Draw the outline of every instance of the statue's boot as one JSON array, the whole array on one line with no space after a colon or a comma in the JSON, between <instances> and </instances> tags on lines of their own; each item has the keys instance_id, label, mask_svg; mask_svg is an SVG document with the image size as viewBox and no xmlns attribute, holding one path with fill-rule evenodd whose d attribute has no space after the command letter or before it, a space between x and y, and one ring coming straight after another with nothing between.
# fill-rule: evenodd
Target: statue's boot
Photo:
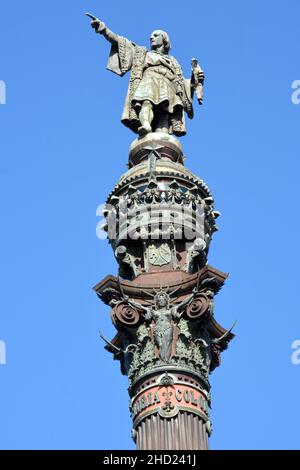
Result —
<instances>
[{"instance_id":1,"label":"statue's boot","mask_svg":"<svg viewBox=\"0 0 300 470\"><path fill-rule=\"evenodd\" d=\"M152 132L152 128L150 124L151 123L144 123L143 125L138 128L138 134L141 136L143 136L147 134L148 133Z\"/></svg>"}]
</instances>

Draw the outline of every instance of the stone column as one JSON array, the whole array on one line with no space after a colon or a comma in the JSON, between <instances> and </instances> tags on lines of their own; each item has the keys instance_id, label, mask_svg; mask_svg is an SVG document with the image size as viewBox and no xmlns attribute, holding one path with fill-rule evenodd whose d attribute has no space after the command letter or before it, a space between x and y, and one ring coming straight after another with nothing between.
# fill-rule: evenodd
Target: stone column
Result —
<instances>
[{"instance_id":1,"label":"stone column","mask_svg":"<svg viewBox=\"0 0 300 470\"><path fill-rule=\"evenodd\" d=\"M212 234L217 230L216 219L220 214L214 210L213 197L207 185L185 167L182 149L177 139L166 134L155 132L133 141L129 153L129 169L120 179L108 197L105 212L108 237L119 267L118 276L108 276L94 288L98 296L111 307L111 318L117 330L116 336L104 346L120 361L121 372L127 375L129 380L130 410L133 422L132 435L138 449L155 450L207 449L209 436L212 428L209 415L210 405L209 373L220 364L220 355L234 335L218 324L214 317L214 298L224 283L227 275L206 264Z\"/></svg>"}]
</instances>

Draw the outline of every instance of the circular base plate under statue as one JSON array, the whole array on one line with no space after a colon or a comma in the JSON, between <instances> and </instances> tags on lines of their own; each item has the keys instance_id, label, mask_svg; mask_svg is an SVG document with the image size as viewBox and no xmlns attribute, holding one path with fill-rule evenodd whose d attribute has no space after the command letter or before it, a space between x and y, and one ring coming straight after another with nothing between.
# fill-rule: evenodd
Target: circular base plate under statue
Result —
<instances>
[{"instance_id":1,"label":"circular base plate under statue","mask_svg":"<svg viewBox=\"0 0 300 470\"><path fill-rule=\"evenodd\" d=\"M157 159L168 159L174 162L183 164L184 158L181 144L174 136L161 132L151 132L142 137L135 139L131 145L129 151L129 168L130 168L148 159L149 156L154 153Z\"/></svg>"}]
</instances>

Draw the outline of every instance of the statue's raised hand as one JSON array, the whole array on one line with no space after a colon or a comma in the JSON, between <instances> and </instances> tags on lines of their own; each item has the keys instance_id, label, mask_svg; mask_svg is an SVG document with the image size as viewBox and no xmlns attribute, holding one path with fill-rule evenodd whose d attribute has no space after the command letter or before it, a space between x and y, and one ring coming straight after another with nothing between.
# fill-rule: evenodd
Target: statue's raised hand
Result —
<instances>
[{"instance_id":1,"label":"statue's raised hand","mask_svg":"<svg viewBox=\"0 0 300 470\"><path fill-rule=\"evenodd\" d=\"M96 20L92 20L91 23L92 28L96 30L94 31L101 34L105 29L106 28L105 23L98 19L94 19Z\"/></svg>"},{"instance_id":2,"label":"statue's raised hand","mask_svg":"<svg viewBox=\"0 0 300 470\"><path fill-rule=\"evenodd\" d=\"M106 28L106 27L105 23L101 21L101 20L94 16L89 13L86 13L86 17L87 16L92 19L91 23L91 27L96 30L95 31L96 33L100 33L101 34Z\"/></svg>"}]
</instances>

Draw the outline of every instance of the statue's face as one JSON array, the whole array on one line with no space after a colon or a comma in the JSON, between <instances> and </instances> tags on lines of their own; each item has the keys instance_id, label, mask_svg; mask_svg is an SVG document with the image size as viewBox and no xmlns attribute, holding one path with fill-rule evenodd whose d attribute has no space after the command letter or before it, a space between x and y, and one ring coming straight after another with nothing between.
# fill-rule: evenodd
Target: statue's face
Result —
<instances>
[{"instance_id":1,"label":"statue's face","mask_svg":"<svg viewBox=\"0 0 300 470\"><path fill-rule=\"evenodd\" d=\"M156 31L153 31L150 37L150 41L151 47L152 49L156 49L162 46L164 46L164 43L162 31L158 30L154 30Z\"/></svg>"},{"instance_id":2,"label":"statue's face","mask_svg":"<svg viewBox=\"0 0 300 470\"><path fill-rule=\"evenodd\" d=\"M158 298L157 303L158 307L163 307L167 306L167 300L165 296L164 295L160 295Z\"/></svg>"}]
</instances>

